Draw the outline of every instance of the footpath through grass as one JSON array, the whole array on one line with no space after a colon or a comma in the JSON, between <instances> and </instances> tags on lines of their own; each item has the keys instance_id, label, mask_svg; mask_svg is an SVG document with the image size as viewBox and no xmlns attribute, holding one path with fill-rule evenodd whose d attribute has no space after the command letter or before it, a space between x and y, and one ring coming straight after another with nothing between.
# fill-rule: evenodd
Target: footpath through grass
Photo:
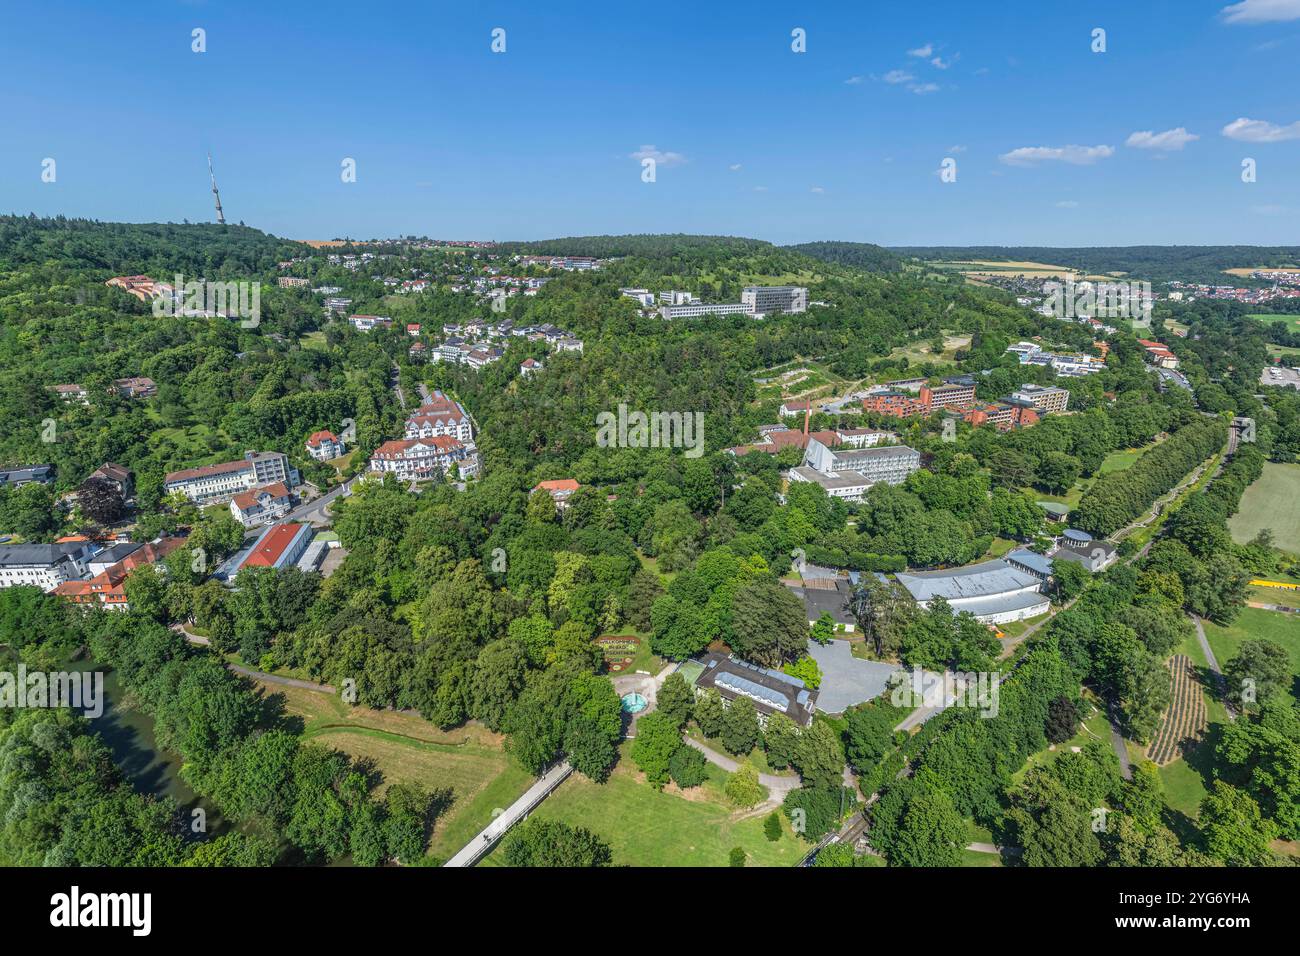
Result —
<instances>
[{"instance_id":1,"label":"footpath through grass","mask_svg":"<svg viewBox=\"0 0 1300 956\"><path fill-rule=\"evenodd\" d=\"M614 865L655 866L728 866L730 849L739 846L747 852L749 866L794 866L812 846L793 834L788 821L782 814L782 836L777 842L768 841L762 829L767 812L735 811L722 791L726 773L710 764L708 780L702 786L681 792L671 784L662 791L654 791L630 760L624 744L618 765L606 784L596 784L575 772L532 815L589 829L611 846ZM503 865L502 846L498 846L481 865Z\"/></svg>"}]
</instances>

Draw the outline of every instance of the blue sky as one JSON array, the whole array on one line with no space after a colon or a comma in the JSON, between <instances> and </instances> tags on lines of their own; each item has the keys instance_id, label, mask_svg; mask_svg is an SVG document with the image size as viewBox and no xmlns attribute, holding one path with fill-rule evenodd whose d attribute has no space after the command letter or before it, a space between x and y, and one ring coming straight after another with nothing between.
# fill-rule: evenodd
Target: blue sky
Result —
<instances>
[{"instance_id":1,"label":"blue sky","mask_svg":"<svg viewBox=\"0 0 1300 956\"><path fill-rule=\"evenodd\" d=\"M725 233L789 242L836 238L891 244L1300 244L1300 0L1136 0L867 3L704 0L609 3L385 2L70 2L6 5L0 41L0 211L143 221L213 219L205 153L212 150L227 217L295 239L408 235L502 240L611 232ZM659 157L655 183L642 183L639 154ZM356 159L357 182L340 181L342 159ZM937 175L945 156L958 164L955 183ZM206 53L190 50L195 27L206 30ZM40 181L44 158L56 160L56 182ZM492 29L505 29L506 52L492 53ZM794 28L806 30L806 53L792 52ZM1257 181L1242 183L1241 162L1257 163ZM1097 27L1105 29L1106 52L1091 52Z\"/></svg>"}]
</instances>

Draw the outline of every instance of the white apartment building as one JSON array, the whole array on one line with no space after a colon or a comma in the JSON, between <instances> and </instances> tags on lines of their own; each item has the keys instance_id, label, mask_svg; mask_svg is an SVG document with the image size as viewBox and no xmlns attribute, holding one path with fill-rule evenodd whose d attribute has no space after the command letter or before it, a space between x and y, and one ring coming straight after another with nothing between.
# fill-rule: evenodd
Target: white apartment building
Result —
<instances>
[{"instance_id":1,"label":"white apartment building","mask_svg":"<svg viewBox=\"0 0 1300 956\"><path fill-rule=\"evenodd\" d=\"M1063 412L1067 410L1070 394L1068 390L1054 386L1041 386L1036 384L1028 383L1010 395L1010 399L1020 402L1027 402L1040 412Z\"/></svg>"},{"instance_id":2,"label":"white apartment building","mask_svg":"<svg viewBox=\"0 0 1300 956\"><path fill-rule=\"evenodd\" d=\"M164 480L164 494L179 492L197 504L204 505L226 502L235 495L254 487L282 482L291 487L299 483L298 471L291 467L286 455L275 452L247 452L243 460L205 466L169 473Z\"/></svg>"},{"instance_id":3,"label":"white apartment building","mask_svg":"<svg viewBox=\"0 0 1300 956\"><path fill-rule=\"evenodd\" d=\"M787 314L804 313L808 308L807 288L791 286L749 286L742 291L741 302L745 307L745 311L750 315Z\"/></svg>"},{"instance_id":4,"label":"white apartment building","mask_svg":"<svg viewBox=\"0 0 1300 956\"><path fill-rule=\"evenodd\" d=\"M246 528L259 526L277 520L285 515L291 510L292 500L289 490L283 483L276 483L269 486L249 490L236 495L232 498L229 506L233 517Z\"/></svg>"},{"instance_id":5,"label":"white apartment building","mask_svg":"<svg viewBox=\"0 0 1300 956\"><path fill-rule=\"evenodd\" d=\"M89 559L100 549L93 542L70 542L61 544L36 544L0 545L0 588L19 586L36 586L47 593L66 581L81 579L87 575Z\"/></svg>"},{"instance_id":6,"label":"white apartment building","mask_svg":"<svg viewBox=\"0 0 1300 956\"><path fill-rule=\"evenodd\" d=\"M661 318L667 320L682 318L696 318L707 315L748 314L747 306L742 303L712 304L700 304L669 305L662 305L659 310Z\"/></svg>"},{"instance_id":7,"label":"white apartment building","mask_svg":"<svg viewBox=\"0 0 1300 956\"><path fill-rule=\"evenodd\" d=\"M387 441L376 450L369 461L369 471L379 474L393 474L403 481L415 481L428 480L437 472L446 473L453 462L459 464L462 475L471 475L477 472L477 454L459 440L446 435L432 437Z\"/></svg>"}]
</instances>

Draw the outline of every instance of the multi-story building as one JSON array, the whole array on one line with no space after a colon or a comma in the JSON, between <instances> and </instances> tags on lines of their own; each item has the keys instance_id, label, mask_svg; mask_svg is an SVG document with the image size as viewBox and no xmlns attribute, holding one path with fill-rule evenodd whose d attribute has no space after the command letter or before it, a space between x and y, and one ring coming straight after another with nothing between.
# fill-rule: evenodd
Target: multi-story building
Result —
<instances>
[{"instance_id":1,"label":"multi-story building","mask_svg":"<svg viewBox=\"0 0 1300 956\"><path fill-rule=\"evenodd\" d=\"M306 441L305 446L308 455L318 461L327 461L345 454L345 445L332 431L322 430L313 433Z\"/></svg>"},{"instance_id":2,"label":"multi-story building","mask_svg":"<svg viewBox=\"0 0 1300 956\"><path fill-rule=\"evenodd\" d=\"M280 288L306 287L310 284L310 280L306 278L289 277L286 276L277 278L277 283Z\"/></svg>"},{"instance_id":3,"label":"multi-story building","mask_svg":"<svg viewBox=\"0 0 1300 956\"><path fill-rule=\"evenodd\" d=\"M278 482L267 486L253 489L235 495L230 502L230 510L233 517L242 525L247 528L259 526L283 517L291 510L292 502L291 493L284 483Z\"/></svg>"},{"instance_id":4,"label":"multi-story building","mask_svg":"<svg viewBox=\"0 0 1300 956\"><path fill-rule=\"evenodd\" d=\"M659 309L661 318L667 320L683 318L696 318L706 315L748 314L748 307L743 303L710 304L694 303L695 304L663 305Z\"/></svg>"},{"instance_id":5,"label":"multi-story building","mask_svg":"<svg viewBox=\"0 0 1300 956\"><path fill-rule=\"evenodd\" d=\"M906 392L890 390L867 395L862 401L864 411L900 418L928 414L928 405L919 398Z\"/></svg>"},{"instance_id":6,"label":"multi-story building","mask_svg":"<svg viewBox=\"0 0 1300 956\"><path fill-rule=\"evenodd\" d=\"M1160 368L1171 369L1177 369L1179 364L1178 359L1170 349L1161 343L1149 340L1139 339L1139 344L1143 346L1146 358L1148 362Z\"/></svg>"},{"instance_id":7,"label":"multi-story building","mask_svg":"<svg viewBox=\"0 0 1300 956\"><path fill-rule=\"evenodd\" d=\"M464 477L478 473L478 453L459 440L445 434L428 437L388 441L375 450L369 462L369 470L376 474L393 474L403 481L419 481L431 479L437 473L445 474L454 462Z\"/></svg>"},{"instance_id":8,"label":"multi-story building","mask_svg":"<svg viewBox=\"0 0 1300 956\"><path fill-rule=\"evenodd\" d=\"M803 481L819 484L830 496L858 502L874 484L882 483L897 485L905 481L908 475L920 468L920 452L906 446L885 446L850 449L833 449L820 438L809 436L803 465L789 470L790 481Z\"/></svg>"},{"instance_id":9,"label":"multi-story building","mask_svg":"<svg viewBox=\"0 0 1300 956\"><path fill-rule=\"evenodd\" d=\"M349 317L349 321L358 332L369 332L377 327L388 328L392 326L393 321L390 317L371 315L354 314Z\"/></svg>"},{"instance_id":10,"label":"multi-story building","mask_svg":"<svg viewBox=\"0 0 1300 956\"><path fill-rule=\"evenodd\" d=\"M160 570L159 562L186 542L185 537L165 537L143 545L121 545L107 550L112 553L125 548L125 555L106 566L100 560L106 557L104 553L98 554L89 566L91 575L88 579L66 581L55 587L53 593L78 605L110 611L126 611L130 609L125 587L126 578L138 568L149 567Z\"/></svg>"},{"instance_id":11,"label":"multi-story building","mask_svg":"<svg viewBox=\"0 0 1300 956\"><path fill-rule=\"evenodd\" d=\"M110 484L125 498L129 498L133 490L133 472L123 466L112 462L107 462L88 475L87 480L95 479L104 481Z\"/></svg>"},{"instance_id":12,"label":"multi-story building","mask_svg":"<svg viewBox=\"0 0 1300 956\"><path fill-rule=\"evenodd\" d=\"M460 404L449 399L442 392L434 392L428 401L409 416L405 422L404 439L428 438L438 436L449 436L467 443L473 440L473 425L468 415Z\"/></svg>"},{"instance_id":13,"label":"multi-story building","mask_svg":"<svg viewBox=\"0 0 1300 956\"><path fill-rule=\"evenodd\" d=\"M180 493L193 502L202 505L227 502L236 494L251 488L282 482L291 488L299 483L297 470L291 467L286 455L275 452L248 452L242 460L193 468L167 474L164 480L165 494Z\"/></svg>"},{"instance_id":14,"label":"multi-story building","mask_svg":"<svg viewBox=\"0 0 1300 956\"><path fill-rule=\"evenodd\" d=\"M887 440L894 440L897 436L890 432L864 428L845 428L841 427L833 430L840 444L854 448L874 447Z\"/></svg>"},{"instance_id":15,"label":"multi-story building","mask_svg":"<svg viewBox=\"0 0 1300 956\"><path fill-rule=\"evenodd\" d=\"M541 363L530 357L525 359L520 365L520 376L527 376L543 369L544 366Z\"/></svg>"},{"instance_id":16,"label":"multi-story building","mask_svg":"<svg viewBox=\"0 0 1300 956\"><path fill-rule=\"evenodd\" d=\"M533 492L544 491L550 496L557 510L564 510L569 506L568 499L582 486L574 479L556 479L543 481L534 487Z\"/></svg>"},{"instance_id":17,"label":"multi-story building","mask_svg":"<svg viewBox=\"0 0 1300 956\"><path fill-rule=\"evenodd\" d=\"M927 412L942 408L964 405L975 400L976 384L973 378L966 377L944 378L944 385L933 387L924 384L919 391L919 399L926 406Z\"/></svg>"},{"instance_id":18,"label":"multi-story building","mask_svg":"<svg viewBox=\"0 0 1300 956\"><path fill-rule=\"evenodd\" d=\"M788 314L801 313L807 310L807 289L803 287L785 286L749 286L742 291L741 302L749 315L764 315L781 313Z\"/></svg>"},{"instance_id":19,"label":"multi-story building","mask_svg":"<svg viewBox=\"0 0 1300 956\"><path fill-rule=\"evenodd\" d=\"M1031 405L1040 413L1063 412L1067 410L1070 394L1068 390L1055 386L1044 386L1030 383L1024 385L1007 397L1007 401L1027 402Z\"/></svg>"},{"instance_id":20,"label":"multi-story building","mask_svg":"<svg viewBox=\"0 0 1300 956\"><path fill-rule=\"evenodd\" d=\"M35 586L48 593L66 581L79 580L86 575L88 562L99 548L94 542L76 541L52 544L0 545L0 588L19 586Z\"/></svg>"}]
</instances>

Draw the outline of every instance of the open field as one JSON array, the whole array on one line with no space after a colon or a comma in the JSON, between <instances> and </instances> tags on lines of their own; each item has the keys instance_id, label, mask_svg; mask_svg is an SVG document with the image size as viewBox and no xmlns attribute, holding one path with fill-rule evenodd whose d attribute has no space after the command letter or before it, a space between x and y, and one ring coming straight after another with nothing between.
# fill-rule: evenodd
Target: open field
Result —
<instances>
[{"instance_id":1,"label":"open field","mask_svg":"<svg viewBox=\"0 0 1300 956\"><path fill-rule=\"evenodd\" d=\"M1229 528L1235 541L1239 543L1248 543L1262 528L1271 528L1275 545L1283 550L1300 554L1300 464L1265 463L1261 477L1248 488L1243 496L1239 510L1229 521Z\"/></svg>"},{"instance_id":2,"label":"open field","mask_svg":"<svg viewBox=\"0 0 1300 956\"><path fill-rule=\"evenodd\" d=\"M793 866L812 848L792 833L783 815L782 839L769 843L762 830L766 813L735 813L722 791L726 773L710 764L708 781L683 793L670 784L664 791L655 791L635 768L623 746L618 766L605 784L597 784L575 773L537 809L533 816L587 828L611 845L614 865L663 866L727 866L730 849L740 846L748 853L750 866ZM501 865L503 856L501 845L481 865Z\"/></svg>"},{"instance_id":3,"label":"open field","mask_svg":"<svg viewBox=\"0 0 1300 956\"><path fill-rule=\"evenodd\" d=\"M1292 331L1300 331L1300 315L1294 313L1289 314L1257 313L1246 316L1247 318L1270 324L1284 324Z\"/></svg>"},{"instance_id":4,"label":"open field","mask_svg":"<svg viewBox=\"0 0 1300 956\"><path fill-rule=\"evenodd\" d=\"M1205 621L1206 636L1222 668L1237 654L1242 643L1248 639L1265 639L1275 642L1287 650L1293 675L1300 677L1300 616L1288 613L1246 607L1242 610L1234 623L1225 628Z\"/></svg>"},{"instance_id":5,"label":"open field","mask_svg":"<svg viewBox=\"0 0 1300 956\"><path fill-rule=\"evenodd\" d=\"M1145 450L1143 447L1133 449L1123 449L1110 453L1103 461L1099 469L1098 474L1105 474L1125 470L1132 466L1141 456Z\"/></svg>"},{"instance_id":6,"label":"open field","mask_svg":"<svg viewBox=\"0 0 1300 956\"><path fill-rule=\"evenodd\" d=\"M304 737L356 757L371 759L385 778L380 790L395 781L415 781L430 790L451 789L453 802L436 823L430 853L437 858L448 858L493 818L493 810L508 806L524 792L534 779L505 753L501 736L475 724L445 732L417 715L349 707L336 696L291 687L261 684L269 694L282 694L287 712L304 720Z\"/></svg>"}]
</instances>

